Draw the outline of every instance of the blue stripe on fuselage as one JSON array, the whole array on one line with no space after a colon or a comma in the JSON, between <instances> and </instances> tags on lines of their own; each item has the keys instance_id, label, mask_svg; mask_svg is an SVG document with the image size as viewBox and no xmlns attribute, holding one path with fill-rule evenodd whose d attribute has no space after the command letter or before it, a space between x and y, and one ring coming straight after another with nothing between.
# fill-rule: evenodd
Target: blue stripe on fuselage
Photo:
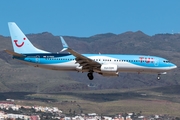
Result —
<instances>
[{"instance_id":1,"label":"blue stripe on fuselage","mask_svg":"<svg viewBox=\"0 0 180 120\"><path fill-rule=\"evenodd\" d=\"M170 67L174 65L170 63L166 63L162 61L167 61L166 59L159 57L153 56L135 55L127 55L109 54L81 54L87 57L93 57L97 59L101 59L100 63L111 63L118 64L121 62L123 63L127 62L138 66L147 67ZM44 53L42 54L25 54L26 57L25 58L21 58L15 57L14 58L22 60L29 62L44 64L51 64L64 63L69 62L74 60L75 58L74 56L68 53L50 53L44 54ZM112 61L107 61L107 60L111 60ZM98 60L97 62L99 62Z\"/></svg>"}]
</instances>

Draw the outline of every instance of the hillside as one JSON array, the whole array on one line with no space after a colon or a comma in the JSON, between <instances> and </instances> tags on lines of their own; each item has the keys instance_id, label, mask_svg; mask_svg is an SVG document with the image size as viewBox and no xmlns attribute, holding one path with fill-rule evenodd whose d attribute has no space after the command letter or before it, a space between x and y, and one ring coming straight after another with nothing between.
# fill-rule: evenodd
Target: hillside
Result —
<instances>
[{"instance_id":1,"label":"hillside","mask_svg":"<svg viewBox=\"0 0 180 120\"><path fill-rule=\"evenodd\" d=\"M95 78L93 81L89 81L85 73L69 72L65 72L46 70L24 65L17 61L12 59L10 55L6 54L3 50L8 49L12 50L11 42L9 37L0 36L0 67L1 65L0 74L0 85L1 91L16 91L39 92L57 92L65 90L77 90L100 89L114 89L147 87L177 85L179 85L179 79L180 75L179 68L170 72L166 75L162 75L162 79L159 81L156 80L157 75L153 74L143 74L121 73L119 77L104 77L100 75L95 74ZM140 31L135 32L128 32L116 35L111 33L104 34L100 34L85 38L74 37L70 36L64 36L64 39L68 42L69 46L80 53L102 53L125 54L137 54L154 55L163 57L168 59L174 63L178 66L180 65L180 60L179 62L180 55L179 50L180 52L180 34L158 34L153 36L149 36ZM53 36L51 33L46 32L37 34L32 34L26 35L36 47L49 51L53 52L57 52L61 50L62 46L60 40L58 36ZM88 84L95 86L90 88L87 87Z\"/></svg>"}]
</instances>

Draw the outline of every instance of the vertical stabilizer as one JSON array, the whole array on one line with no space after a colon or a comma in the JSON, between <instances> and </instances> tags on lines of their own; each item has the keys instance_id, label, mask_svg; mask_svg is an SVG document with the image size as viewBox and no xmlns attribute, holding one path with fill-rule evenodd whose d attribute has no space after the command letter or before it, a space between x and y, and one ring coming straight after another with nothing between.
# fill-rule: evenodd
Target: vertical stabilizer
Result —
<instances>
[{"instance_id":1,"label":"vertical stabilizer","mask_svg":"<svg viewBox=\"0 0 180 120\"><path fill-rule=\"evenodd\" d=\"M16 23L13 22L9 22L8 24L11 37L13 47L14 51L14 52L19 53L25 54L28 53L50 53L46 51L44 51L39 49L34 46L33 45L29 40L20 29L16 24Z\"/></svg>"}]
</instances>

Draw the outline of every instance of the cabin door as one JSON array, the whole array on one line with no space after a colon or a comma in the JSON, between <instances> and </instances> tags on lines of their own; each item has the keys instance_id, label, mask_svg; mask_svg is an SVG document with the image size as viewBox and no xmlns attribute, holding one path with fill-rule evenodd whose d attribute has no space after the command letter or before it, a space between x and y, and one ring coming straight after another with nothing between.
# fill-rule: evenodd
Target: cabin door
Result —
<instances>
[{"instance_id":1,"label":"cabin door","mask_svg":"<svg viewBox=\"0 0 180 120\"><path fill-rule=\"evenodd\" d=\"M39 63L40 61L40 56L38 54L36 57L36 63Z\"/></svg>"},{"instance_id":2,"label":"cabin door","mask_svg":"<svg viewBox=\"0 0 180 120\"><path fill-rule=\"evenodd\" d=\"M158 58L155 58L154 60L154 64L155 66L159 66L159 62Z\"/></svg>"}]
</instances>

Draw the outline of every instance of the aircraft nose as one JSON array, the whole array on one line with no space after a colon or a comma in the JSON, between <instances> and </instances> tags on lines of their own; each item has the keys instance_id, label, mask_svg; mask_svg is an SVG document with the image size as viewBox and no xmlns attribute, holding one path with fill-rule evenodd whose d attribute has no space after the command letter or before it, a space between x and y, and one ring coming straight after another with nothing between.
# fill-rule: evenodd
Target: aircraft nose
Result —
<instances>
[{"instance_id":1,"label":"aircraft nose","mask_svg":"<svg viewBox=\"0 0 180 120\"><path fill-rule=\"evenodd\" d=\"M172 64L172 69L174 69L178 67L174 64Z\"/></svg>"},{"instance_id":2,"label":"aircraft nose","mask_svg":"<svg viewBox=\"0 0 180 120\"><path fill-rule=\"evenodd\" d=\"M174 69L178 67L176 66L175 64Z\"/></svg>"}]
</instances>

